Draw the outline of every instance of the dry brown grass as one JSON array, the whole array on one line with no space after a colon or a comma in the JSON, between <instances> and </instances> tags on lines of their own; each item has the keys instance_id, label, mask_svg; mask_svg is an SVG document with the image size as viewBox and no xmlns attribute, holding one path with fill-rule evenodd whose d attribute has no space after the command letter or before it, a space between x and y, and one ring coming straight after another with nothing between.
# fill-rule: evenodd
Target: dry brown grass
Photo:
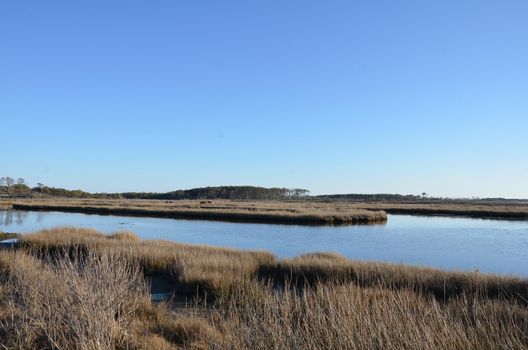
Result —
<instances>
[{"instance_id":1,"label":"dry brown grass","mask_svg":"<svg viewBox=\"0 0 528 350\"><path fill-rule=\"evenodd\" d=\"M48 199L17 199L13 206L23 209L55 210L90 213L162 217L232 221L311 225L332 225L384 223L387 219L386 214L443 215L483 218L528 220L528 204L522 203L455 201L434 201L422 200L410 202L382 202L378 201L366 202L337 200L271 201L243 201L215 200L211 201L189 200L168 201L158 200L79 199L46 198Z\"/></svg>"},{"instance_id":2,"label":"dry brown grass","mask_svg":"<svg viewBox=\"0 0 528 350\"><path fill-rule=\"evenodd\" d=\"M2 253L0 261L9 271L8 277L4 281L6 300L4 305L6 312L0 325L3 331L2 343L6 347L16 349L78 349L82 350L111 349L125 343L129 335L130 326L140 305L149 302L145 281L138 267L120 257L90 254L72 259L61 259L44 262L22 252Z\"/></svg>"},{"instance_id":3,"label":"dry brown grass","mask_svg":"<svg viewBox=\"0 0 528 350\"><path fill-rule=\"evenodd\" d=\"M441 301L464 295L469 296L479 296L496 299L501 298L515 300L519 302L528 303L528 281L517 277L483 274L476 272L446 271L437 269L385 263L351 261L340 255L315 253L302 255L298 257L261 265L257 273L260 279L271 280L277 285L286 281L298 287L306 285L314 285L321 282L326 283L330 282L339 284L352 283L361 287L380 287L393 290L412 289L415 293L433 297Z\"/></svg>"},{"instance_id":4,"label":"dry brown grass","mask_svg":"<svg viewBox=\"0 0 528 350\"><path fill-rule=\"evenodd\" d=\"M218 200L207 202L196 200L166 201L156 200L116 200L94 199L32 199L30 200L17 200L14 205L14 209L33 210L50 210L105 214L140 216L165 217L193 219L202 219L241 222L255 222L308 225L339 225L385 223L387 219L386 213L379 210L374 210L361 209L354 205L335 203L323 203L296 201L238 201Z\"/></svg>"},{"instance_id":5,"label":"dry brown grass","mask_svg":"<svg viewBox=\"0 0 528 350\"><path fill-rule=\"evenodd\" d=\"M319 284L313 288L304 289L302 293L289 288L277 291L263 284L250 283L239 288L219 301L213 323L230 336L228 341L230 349L453 349L528 349L528 311L525 306L500 300L468 298L464 295L447 303L439 303L435 299L422 296L407 290L393 291L382 288L361 288L351 284L338 285L331 283ZM210 348L222 348L212 342Z\"/></svg>"},{"instance_id":6,"label":"dry brown grass","mask_svg":"<svg viewBox=\"0 0 528 350\"><path fill-rule=\"evenodd\" d=\"M151 305L146 286L146 282L138 266L120 256L90 253L79 255L65 259L63 255L34 256L23 251L0 251L0 349L60 349L99 350L122 349L139 350L162 349L205 349L208 342L224 340L222 336L208 321L190 314L186 317L173 313L167 304Z\"/></svg>"},{"instance_id":7,"label":"dry brown grass","mask_svg":"<svg viewBox=\"0 0 528 350\"><path fill-rule=\"evenodd\" d=\"M522 203L491 203L469 202L457 201L451 202L447 201L443 202L418 201L409 203L385 202L355 202L349 203L359 209L378 210L383 210L390 214L430 215L451 216L456 216L495 219L524 220L528 220L528 204Z\"/></svg>"},{"instance_id":8,"label":"dry brown grass","mask_svg":"<svg viewBox=\"0 0 528 350\"><path fill-rule=\"evenodd\" d=\"M528 349L528 281L516 278L460 272L451 272L398 265L354 262L335 254L308 254L294 259L276 260L271 254L137 239L129 233L106 236L90 229L59 228L24 236L17 252L0 252L0 344L9 349L182 349L520 349ZM183 305L170 301L153 305L145 296L143 279L157 273L171 276L173 285L190 284L214 293L215 299L197 298L193 304ZM185 292L176 288L176 294Z\"/></svg>"},{"instance_id":9,"label":"dry brown grass","mask_svg":"<svg viewBox=\"0 0 528 350\"><path fill-rule=\"evenodd\" d=\"M204 309L200 306L194 305L185 310L185 313L179 313L171 312L169 304L161 303L145 308L138 318L136 326L140 333L149 334L151 339L155 339L156 342L160 342L160 338L172 346L196 349L208 349L210 344L221 344L226 345L226 337L209 321L208 317L204 316ZM205 311L210 314L210 309Z\"/></svg>"},{"instance_id":10,"label":"dry brown grass","mask_svg":"<svg viewBox=\"0 0 528 350\"><path fill-rule=\"evenodd\" d=\"M406 289L413 288L415 292L433 296L440 300L448 299L462 294L471 295L485 295L490 298L509 298L528 302L528 281L518 278L468 272L446 271L435 269L394 264L353 261L337 254L321 253L310 253L291 259L277 260L271 253L183 244L166 241L143 241L135 239L115 239L115 235L105 235L93 230L67 227L41 231L37 233L22 236L21 241L23 248L35 255L57 254L57 252L85 250L120 256L139 265L148 276L163 276L176 284L179 291L195 292L197 288L210 293L233 286L249 278L267 281L271 281L276 285L283 284L286 280L299 287L306 284L313 285L318 282L353 283L361 287L379 286L390 289Z\"/></svg>"},{"instance_id":11,"label":"dry brown grass","mask_svg":"<svg viewBox=\"0 0 528 350\"><path fill-rule=\"evenodd\" d=\"M178 283L180 287L193 292L197 286L205 290L214 290L229 286L255 273L260 266L266 263L272 263L275 259L273 255L267 252L249 251L243 251L232 249L182 244L166 241L142 241L135 239L130 239L131 234L126 234L126 239L116 239L116 234L107 236L94 230L68 227L41 231L37 233L23 236L21 242L24 249L38 255L45 255L72 250L89 250L119 256L138 264L147 275L159 275Z\"/></svg>"},{"instance_id":12,"label":"dry brown grass","mask_svg":"<svg viewBox=\"0 0 528 350\"><path fill-rule=\"evenodd\" d=\"M117 231L109 236L108 238L122 241L135 242L139 241L140 240L139 236L132 232L128 231Z\"/></svg>"}]
</instances>

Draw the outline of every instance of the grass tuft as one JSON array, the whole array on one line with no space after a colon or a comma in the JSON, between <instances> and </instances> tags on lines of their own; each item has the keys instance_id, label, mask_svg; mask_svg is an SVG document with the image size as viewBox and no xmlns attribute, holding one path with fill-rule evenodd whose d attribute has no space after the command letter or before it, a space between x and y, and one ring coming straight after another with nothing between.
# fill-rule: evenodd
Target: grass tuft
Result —
<instances>
[{"instance_id":1,"label":"grass tuft","mask_svg":"<svg viewBox=\"0 0 528 350\"><path fill-rule=\"evenodd\" d=\"M140 240L139 236L132 232L128 231L118 231L108 236L109 239L113 239L121 241L136 242Z\"/></svg>"}]
</instances>

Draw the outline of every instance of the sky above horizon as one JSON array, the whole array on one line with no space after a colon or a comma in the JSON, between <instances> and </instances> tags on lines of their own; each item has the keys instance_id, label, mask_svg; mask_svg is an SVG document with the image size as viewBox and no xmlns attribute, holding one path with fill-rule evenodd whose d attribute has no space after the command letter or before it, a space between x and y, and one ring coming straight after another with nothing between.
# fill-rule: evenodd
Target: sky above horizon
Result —
<instances>
[{"instance_id":1,"label":"sky above horizon","mask_svg":"<svg viewBox=\"0 0 528 350\"><path fill-rule=\"evenodd\" d=\"M307 188L314 193L388 193L417 194L425 192L435 196L528 198L528 1L276 1L196 1L0 1L0 122L2 153L0 176L24 177L28 182L94 192L157 191L217 185L251 185Z\"/></svg>"}]
</instances>

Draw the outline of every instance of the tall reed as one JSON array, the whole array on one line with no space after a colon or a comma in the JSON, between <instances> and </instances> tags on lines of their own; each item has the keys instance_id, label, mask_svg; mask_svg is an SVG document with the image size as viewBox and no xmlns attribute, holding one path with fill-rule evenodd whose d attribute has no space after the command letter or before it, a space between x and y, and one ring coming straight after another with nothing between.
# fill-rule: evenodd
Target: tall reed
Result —
<instances>
[{"instance_id":1,"label":"tall reed","mask_svg":"<svg viewBox=\"0 0 528 350\"><path fill-rule=\"evenodd\" d=\"M528 311L525 306L501 300L472 298L462 295L442 304L432 297L425 297L408 290L391 291L381 287L361 288L355 285L327 283L305 288L301 291L290 288L275 290L268 285L250 282L223 296L218 302L213 324L227 334L229 349L314 349L479 349L528 349ZM211 341L209 347L221 349L225 345L219 345Z\"/></svg>"}]
</instances>

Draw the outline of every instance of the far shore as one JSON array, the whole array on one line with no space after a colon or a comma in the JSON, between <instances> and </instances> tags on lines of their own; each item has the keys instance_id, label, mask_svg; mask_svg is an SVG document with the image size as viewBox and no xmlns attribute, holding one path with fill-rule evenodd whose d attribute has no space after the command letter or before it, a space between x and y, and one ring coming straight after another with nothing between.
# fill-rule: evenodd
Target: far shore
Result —
<instances>
[{"instance_id":1,"label":"far shore","mask_svg":"<svg viewBox=\"0 0 528 350\"><path fill-rule=\"evenodd\" d=\"M386 211L362 209L342 203L319 203L303 201L252 201L206 200L181 200L175 201L157 200L73 199L53 199L40 199L16 200L11 205L13 209L24 210L59 211L106 215L115 215L153 217L183 219L210 220L236 222L282 224L305 225L310 226L335 225L384 224L387 220Z\"/></svg>"},{"instance_id":2,"label":"far shore","mask_svg":"<svg viewBox=\"0 0 528 350\"><path fill-rule=\"evenodd\" d=\"M382 210L389 214L415 215L428 216L444 216L488 219L505 220L528 220L528 205L504 204L487 204L466 202L424 203L417 202L413 203L370 202L358 205L358 208L373 210Z\"/></svg>"},{"instance_id":3,"label":"far shore","mask_svg":"<svg viewBox=\"0 0 528 350\"><path fill-rule=\"evenodd\" d=\"M147 200L125 199L76 199L50 198L15 199L10 202L0 203L0 209L11 208L21 210L71 212L93 214L204 220L236 222L305 225L334 225L383 224L387 222L387 214L419 215L426 216L444 216L508 220L528 220L528 204L509 203L505 202L487 203L468 201L412 201L406 202L374 201L368 202L333 200L199 200Z\"/></svg>"}]
</instances>

